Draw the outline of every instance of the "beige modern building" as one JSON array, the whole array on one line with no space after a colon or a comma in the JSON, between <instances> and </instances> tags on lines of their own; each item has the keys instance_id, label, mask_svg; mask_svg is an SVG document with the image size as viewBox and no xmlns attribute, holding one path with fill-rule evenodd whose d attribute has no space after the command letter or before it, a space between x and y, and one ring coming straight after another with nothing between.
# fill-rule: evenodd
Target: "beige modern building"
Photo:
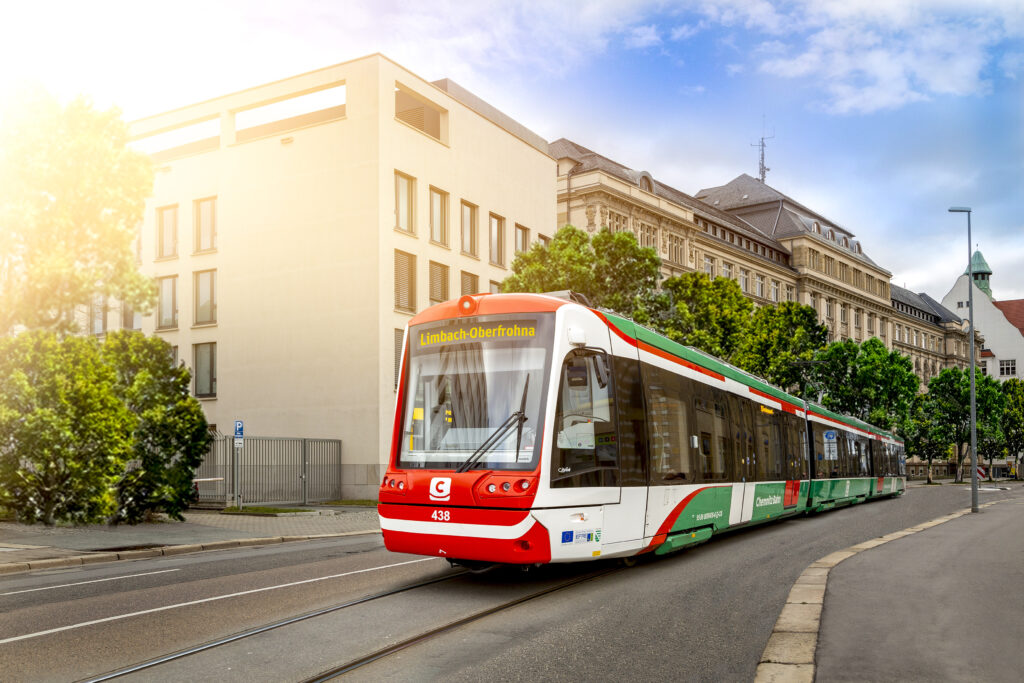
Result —
<instances>
[{"instance_id":1,"label":"beige modern building","mask_svg":"<svg viewBox=\"0 0 1024 683\"><path fill-rule=\"evenodd\" d=\"M870 259L852 233L775 189L745 174L725 185L698 191L696 198L660 182L645 171L636 171L564 138L551 143L550 152L558 161L558 221L595 231L606 226L613 231L632 230L642 246L657 248L665 276L695 271L734 279L757 306L793 300L813 307L829 330L830 340L851 339L859 342L875 336L912 358L918 376L925 382L944 367L966 366L968 353L966 323L926 295L916 294L890 284L891 273Z\"/></svg>"},{"instance_id":2,"label":"beige modern building","mask_svg":"<svg viewBox=\"0 0 1024 683\"><path fill-rule=\"evenodd\" d=\"M342 439L344 495L373 499L390 444L401 330L411 315L437 301L493 289L507 274L515 249L550 235L556 221L551 189L557 166L544 140L448 80L428 82L381 55L376 54L149 117L131 124L133 142L152 154L156 164L155 190L147 205L138 246L141 271L158 279L160 297L156 313L140 319L127 310L118 322L165 338L194 373L194 389L210 422L229 434L234 420L244 420L246 435Z\"/></svg>"}]
</instances>

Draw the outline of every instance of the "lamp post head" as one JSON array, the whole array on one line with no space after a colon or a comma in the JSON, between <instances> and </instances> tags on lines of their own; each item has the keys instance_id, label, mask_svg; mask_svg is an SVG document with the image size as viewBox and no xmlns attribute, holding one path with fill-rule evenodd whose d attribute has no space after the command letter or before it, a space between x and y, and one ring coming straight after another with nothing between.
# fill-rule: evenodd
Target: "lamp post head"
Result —
<instances>
[{"instance_id":1,"label":"lamp post head","mask_svg":"<svg viewBox=\"0 0 1024 683\"><path fill-rule=\"evenodd\" d=\"M971 213L971 208L969 207L955 206L948 209L949 212L954 212Z\"/></svg>"}]
</instances>

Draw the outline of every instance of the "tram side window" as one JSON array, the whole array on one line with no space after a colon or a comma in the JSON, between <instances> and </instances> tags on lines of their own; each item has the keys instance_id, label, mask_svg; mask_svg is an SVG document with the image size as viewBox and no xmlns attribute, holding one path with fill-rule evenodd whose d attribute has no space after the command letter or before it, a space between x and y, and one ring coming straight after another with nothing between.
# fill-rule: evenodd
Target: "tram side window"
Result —
<instances>
[{"instance_id":1,"label":"tram side window","mask_svg":"<svg viewBox=\"0 0 1024 683\"><path fill-rule=\"evenodd\" d=\"M699 470L704 481L720 481L728 478L727 463L731 463L731 441L726 414L725 394L719 390L699 385L695 388L698 394L694 402L699 443L698 451Z\"/></svg>"},{"instance_id":2,"label":"tram side window","mask_svg":"<svg viewBox=\"0 0 1024 683\"><path fill-rule=\"evenodd\" d=\"M782 478L778 430L775 424L774 415L776 411L759 405L752 406L755 422L755 435L753 461L755 474L750 479L758 481L778 480Z\"/></svg>"},{"instance_id":3,"label":"tram side window","mask_svg":"<svg viewBox=\"0 0 1024 683\"><path fill-rule=\"evenodd\" d=\"M866 477L870 475L868 456L868 442L866 438L862 436L856 436L852 438L854 447L855 460L853 464L856 472L856 476Z\"/></svg>"},{"instance_id":4,"label":"tram side window","mask_svg":"<svg viewBox=\"0 0 1024 683\"><path fill-rule=\"evenodd\" d=\"M612 357L612 361L617 403L619 460L622 486L646 486L646 421L639 362L635 359Z\"/></svg>"},{"instance_id":5,"label":"tram side window","mask_svg":"<svg viewBox=\"0 0 1024 683\"><path fill-rule=\"evenodd\" d=\"M651 484L678 484L695 480L690 447L689 408L692 402L692 381L650 365L645 364L643 368L644 384L647 397L650 456L649 467Z\"/></svg>"},{"instance_id":6,"label":"tram side window","mask_svg":"<svg viewBox=\"0 0 1024 683\"><path fill-rule=\"evenodd\" d=\"M556 434L552 463L552 487L593 486L618 486L618 465L615 406L612 394L611 372L606 354L587 351L573 351L567 357L562 367L555 423Z\"/></svg>"}]
</instances>

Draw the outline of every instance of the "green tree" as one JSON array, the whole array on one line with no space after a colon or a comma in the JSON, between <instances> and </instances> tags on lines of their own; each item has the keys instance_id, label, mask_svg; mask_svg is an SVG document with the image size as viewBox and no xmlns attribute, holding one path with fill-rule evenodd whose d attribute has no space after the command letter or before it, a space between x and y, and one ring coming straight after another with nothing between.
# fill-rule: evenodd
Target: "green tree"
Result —
<instances>
[{"instance_id":1,"label":"green tree","mask_svg":"<svg viewBox=\"0 0 1024 683\"><path fill-rule=\"evenodd\" d=\"M918 394L913 399L910 408L899 429L905 441L906 451L909 456L916 456L927 462L927 483L932 484L932 464L935 459L945 459L950 447L950 443L936 421L936 414L928 394Z\"/></svg>"},{"instance_id":2,"label":"green tree","mask_svg":"<svg viewBox=\"0 0 1024 683\"><path fill-rule=\"evenodd\" d=\"M963 482L963 468L964 460L969 451L971 422L970 417L970 373L959 368L947 368L929 381L928 392L934 409L935 419L945 440L954 445L957 468L956 481ZM1002 420L1003 396L998 381L988 375L977 374L976 379L976 416L979 433L992 421Z\"/></svg>"},{"instance_id":3,"label":"green tree","mask_svg":"<svg viewBox=\"0 0 1024 683\"><path fill-rule=\"evenodd\" d=\"M642 308L650 292L655 288L660 277L660 262L654 249L640 247L631 232L612 233L604 228L591 239L585 231L568 225L558 230L548 246L537 242L527 251L518 253L512 263L512 274L502 282L502 292L542 292L570 290L584 294L593 306L606 308L631 316L638 307Z\"/></svg>"},{"instance_id":4,"label":"green tree","mask_svg":"<svg viewBox=\"0 0 1024 683\"><path fill-rule=\"evenodd\" d=\"M911 359L894 350L889 351L878 338L871 338L860 344L847 340L831 344L816 357L822 362L814 367L814 383L817 390L822 392L822 403L829 409L849 414L885 429L892 429L904 419L919 388L919 380L914 373Z\"/></svg>"},{"instance_id":5,"label":"green tree","mask_svg":"<svg viewBox=\"0 0 1024 683\"><path fill-rule=\"evenodd\" d=\"M141 310L151 306L155 295L152 281L138 273L133 246L136 227L142 219L145 199L151 193L153 177L150 158L127 147L128 131L117 110L98 111L82 96L63 106L51 96L38 92L27 92L8 110L0 114L0 302L0 335L18 326L67 332L75 330L73 307L91 302L97 296L114 296Z\"/></svg>"},{"instance_id":6,"label":"green tree","mask_svg":"<svg viewBox=\"0 0 1024 683\"><path fill-rule=\"evenodd\" d=\"M807 387L813 373L808 363L827 345L828 332L826 327L818 322L817 314L813 308L794 302L784 302L776 306L763 306L754 312L750 327L732 361L742 369L760 376L783 388L795 388L796 395L805 396Z\"/></svg>"},{"instance_id":7,"label":"green tree","mask_svg":"<svg viewBox=\"0 0 1024 683\"><path fill-rule=\"evenodd\" d=\"M744 296L735 280L719 277L712 280L704 273L691 272L666 279L662 284L661 291L653 298L649 315L638 317L638 322L649 325L672 340L695 347L729 362L740 347L749 328L753 304Z\"/></svg>"},{"instance_id":8,"label":"green tree","mask_svg":"<svg viewBox=\"0 0 1024 683\"><path fill-rule=\"evenodd\" d=\"M1002 421L1002 430L1005 439L1008 456L1014 459L1016 476L1020 479L1021 456L1024 451L1024 383L1018 378L1010 378L1002 383L1002 389L1005 399L1005 403Z\"/></svg>"},{"instance_id":9,"label":"green tree","mask_svg":"<svg viewBox=\"0 0 1024 683\"><path fill-rule=\"evenodd\" d=\"M102 359L98 343L92 338L73 337L60 341L53 332L37 331L0 339L0 503L14 511L21 522L41 521L50 527L58 521L88 523L106 518L117 508L112 486L130 453L131 415L113 391L113 371Z\"/></svg>"},{"instance_id":10,"label":"green tree","mask_svg":"<svg viewBox=\"0 0 1024 683\"><path fill-rule=\"evenodd\" d=\"M129 331L119 331L108 334L102 352L115 374L115 390L134 418L132 460L116 484L117 512L111 521L133 523L144 520L148 513L161 510L173 518L183 520L182 513L192 501L194 472L202 461L212 437L198 401L190 395L190 374L187 368L173 365L171 346L165 340Z\"/></svg>"}]
</instances>

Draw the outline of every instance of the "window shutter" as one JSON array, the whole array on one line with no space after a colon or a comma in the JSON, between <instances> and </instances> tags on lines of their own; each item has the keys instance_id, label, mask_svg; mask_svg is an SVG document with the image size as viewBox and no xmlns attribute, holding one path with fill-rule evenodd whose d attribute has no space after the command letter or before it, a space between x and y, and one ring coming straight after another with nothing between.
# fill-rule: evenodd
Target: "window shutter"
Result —
<instances>
[{"instance_id":1,"label":"window shutter","mask_svg":"<svg viewBox=\"0 0 1024 683\"><path fill-rule=\"evenodd\" d=\"M448 267L438 263L430 262L429 267L429 277L430 299L431 303L440 303L448 300Z\"/></svg>"},{"instance_id":2,"label":"window shutter","mask_svg":"<svg viewBox=\"0 0 1024 683\"><path fill-rule=\"evenodd\" d=\"M467 295L479 293L478 278L476 275L463 271L461 274L461 295Z\"/></svg>"},{"instance_id":3,"label":"window shutter","mask_svg":"<svg viewBox=\"0 0 1024 683\"><path fill-rule=\"evenodd\" d=\"M415 312L415 256L401 251L395 250L395 308L399 310Z\"/></svg>"}]
</instances>

